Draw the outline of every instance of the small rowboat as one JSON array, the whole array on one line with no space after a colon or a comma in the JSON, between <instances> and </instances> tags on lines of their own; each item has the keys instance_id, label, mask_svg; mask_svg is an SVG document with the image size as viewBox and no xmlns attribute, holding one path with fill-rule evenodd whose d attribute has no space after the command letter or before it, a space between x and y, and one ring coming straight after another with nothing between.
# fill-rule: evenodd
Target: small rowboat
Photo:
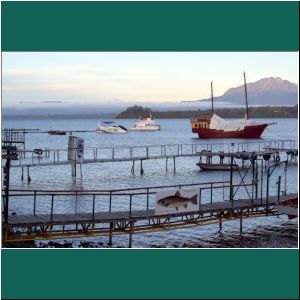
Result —
<instances>
[{"instance_id":1,"label":"small rowboat","mask_svg":"<svg viewBox=\"0 0 300 300\"><path fill-rule=\"evenodd\" d=\"M298 197L295 197L293 198L281 201L280 200L278 205L276 205L276 207L277 211L282 214L287 214L288 216L288 220L293 219L298 217Z\"/></svg>"},{"instance_id":2,"label":"small rowboat","mask_svg":"<svg viewBox=\"0 0 300 300\"><path fill-rule=\"evenodd\" d=\"M231 169L231 164L213 164L197 163L197 165L201 170L210 171L230 171ZM233 164L232 166L232 170L235 171L236 171L240 168L239 167L237 164Z\"/></svg>"},{"instance_id":3,"label":"small rowboat","mask_svg":"<svg viewBox=\"0 0 300 300\"><path fill-rule=\"evenodd\" d=\"M48 130L48 134L53 135L66 135L66 131L56 130L50 130L49 132Z\"/></svg>"}]
</instances>

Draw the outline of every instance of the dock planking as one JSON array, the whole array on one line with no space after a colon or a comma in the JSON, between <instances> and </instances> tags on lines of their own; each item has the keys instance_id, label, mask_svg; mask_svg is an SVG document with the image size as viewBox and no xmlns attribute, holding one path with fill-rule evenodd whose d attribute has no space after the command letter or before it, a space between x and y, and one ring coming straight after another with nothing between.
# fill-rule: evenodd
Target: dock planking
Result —
<instances>
[{"instance_id":1,"label":"dock planking","mask_svg":"<svg viewBox=\"0 0 300 300\"><path fill-rule=\"evenodd\" d=\"M155 214L155 209L128 211L104 212L87 213L69 214L53 214L52 216L49 214L25 215L10 215L8 218L8 227L20 227L56 225L63 225L80 223L81 224L100 223L123 222L142 220L147 220L153 218L174 218L194 214L218 213L230 210L242 210L252 208L265 207L267 203L266 197L262 199L245 199L235 200L232 202L226 201L211 203L203 203L198 211L175 213L171 214L159 215ZM277 196L271 196L268 201L268 205L273 205L277 203ZM297 196L297 194L289 194L281 197L280 199L283 200Z\"/></svg>"}]
</instances>

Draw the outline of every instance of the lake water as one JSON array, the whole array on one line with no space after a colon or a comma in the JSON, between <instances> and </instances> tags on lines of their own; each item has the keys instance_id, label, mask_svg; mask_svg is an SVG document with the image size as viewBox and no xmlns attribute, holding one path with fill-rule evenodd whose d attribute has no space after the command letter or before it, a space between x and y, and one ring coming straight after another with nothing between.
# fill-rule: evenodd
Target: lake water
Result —
<instances>
[{"instance_id":1,"label":"lake water","mask_svg":"<svg viewBox=\"0 0 300 300\"><path fill-rule=\"evenodd\" d=\"M144 173L140 176L138 163L135 174L131 173L132 163L128 162L115 163L87 164L83 165L82 178L73 179L71 175L71 169L70 165L31 168L30 172L31 180L30 184L21 180L21 168L12 168L11 187L19 189L111 189L192 183L229 180L229 174L222 172L201 172L196 165L198 158L176 158L176 173L173 172L173 164L170 160L168 171L165 170L165 160L151 160L143 162ZM238 222L224 222L222 234L217 233L219 225L211 225L206 227L174 230L164 233L134 235L133 247L297 247L297 221L288 221L286 216L253 219L249 219L244 222L244 235L242 240L239 236L239 227ZM156 120L161 126L161 131L149 132L131 132L124 134L101 134L93 132L74 133L74 135L83 137L85 142L85 148L96 147L124 147L150 145L179 144L200 144L215 143L242 142L242 140L210 140L200 139L191 132L189 120L173 119L171 120ZM69 120L4 120L1 128L38 128L42 131L51 130L94 130L100 120L88 119L84 120L67 119ZM270 119L268 120L256 120L270 123L277 122L264 132L262 140L281 139L298 140L298 119ZM43 133L37 134L26 134L26 150L36 149L34 148L67 149L68 136L53 136ZM287 192L298 192L298 163L289 165L287 176ZM12 201L10 209L17 213L29 212L32 206L24 202ZM272 176L270 194L276 194L278 176L283 174L283 168L278 168ZM105 247L107 238L99 237L89 239L89 246L96 247ZM114 237L114 247L127 247L127 236ZM83 239L77 239L68 244L61 240L60 243L78 248L82 243ZM78 203L78 210L83 211L87 209L87 199L81 199ZM63 212L70 208L63 202L55 207L58 212ZM129 127L134 124L134 120L116 120L120 124ZM227 198L226 191L221 191L213 196ZM120 202L115 204L117 208L127 207L129 201L125 203ZM40 213L50 208L46 205L40 205ZM133 208L141 208L141 204L137 200ZM235 182L239 182L239 177L235 174ZM45 244L37 242L37 247ZM240 191L242 197L245 191ZM102 204L98 204L100 209Z\"/></svg>"}]
</instances>

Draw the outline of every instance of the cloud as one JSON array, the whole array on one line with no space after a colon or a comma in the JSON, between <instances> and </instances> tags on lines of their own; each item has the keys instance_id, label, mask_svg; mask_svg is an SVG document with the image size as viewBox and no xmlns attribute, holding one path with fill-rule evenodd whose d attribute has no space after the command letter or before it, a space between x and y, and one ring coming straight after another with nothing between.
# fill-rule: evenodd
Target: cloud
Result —
<instances>
[{"instance_id":1,"label":"cloud","mask_svg":"<svg viewBox=\"0 0 300 300\"><path fill-rule=\"evenodd\" d=\"M19 103L24 104L58 104L73 103L69 101L51 100L47 100L45 101L19 101Z\"/></svg>"}]
</instances>

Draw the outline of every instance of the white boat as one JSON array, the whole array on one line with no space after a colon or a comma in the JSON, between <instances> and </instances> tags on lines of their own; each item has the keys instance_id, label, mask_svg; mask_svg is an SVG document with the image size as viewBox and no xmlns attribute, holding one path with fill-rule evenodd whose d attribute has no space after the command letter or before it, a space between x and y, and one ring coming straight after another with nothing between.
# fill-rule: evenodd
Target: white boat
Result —
<instances>
[{"instance_id":1,"label":"white boat","mask_svg":"<svg viewBox=\"0 0 300 300\"><path fill-rule=\"evenodd\" d=\"M96 129L96 132L103 133L126 133L129 131L123 126L119 125L114 122L110 122L106 121L99 124Z\"/></svg>"},{"instance_id":2,"label":"white boat","mask_svg":"<svg viewBox=\"0 0 300 300\"><path fill-rule=\"evenodd\" d=\"M155 123L151 114L150 113L149 117L140 117L140 118L133 127L129 128L129 130L142 131L153 131L160 130L160 125Z\"/></svg>"}]
</instances>

